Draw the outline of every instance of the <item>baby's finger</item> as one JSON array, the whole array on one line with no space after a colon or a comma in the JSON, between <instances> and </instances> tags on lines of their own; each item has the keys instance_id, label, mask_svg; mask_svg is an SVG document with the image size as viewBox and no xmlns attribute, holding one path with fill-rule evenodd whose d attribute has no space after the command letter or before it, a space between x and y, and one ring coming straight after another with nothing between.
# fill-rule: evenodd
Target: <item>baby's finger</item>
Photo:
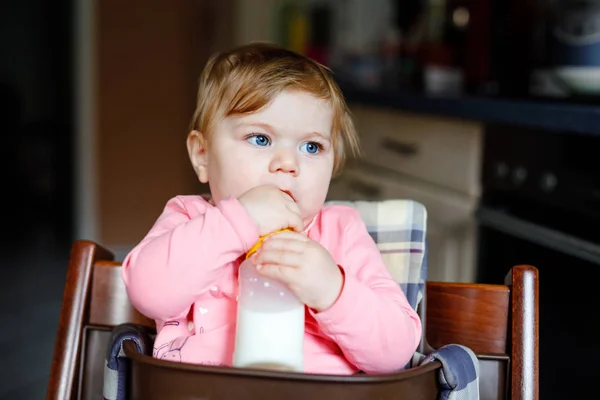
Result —
<instances>
[{"instance_id":1,"label":"baby's finger","mask_svg":"<svg viewBox=\"0 0 600 400\"><path fill-rule=\"evenodd\" d=\"M275 264L264 264L259 267L257 265L257 270L260 274L264 276L286 284L292 283L296 281L297 277L297 271L292 267Z\"/></svg>"},{"instance_id":2,"label":"baby's finger","mask_svg":"<svg viewBox=\"0 0 600 400\"><path fill-rule=\"evenodd\" d=\"M273 239L284 239L295 240L303 242L307 242L309 240L303 232L291 231L282 231L280 232L275 233L266 239L265 238L265 242Z\"/></svg>"},{"instance_id":3,"label":"baby's finger","mask_svg":"<svg viewBox=\"0 0 600 400\"><path fill-rule=\"evenodd\" d=\"M289 211L287 218L287 227L291 228L298 232L302 232L304 228L301 217L297 214L290 212Z\"/></svg>"},{"instance_id":4,"label":"baby's finger","mask_svg":"<svg viewBox=\"0 0 600 400\"><path fill-rule=\"evenodd\" d=\"M256 255L254 262L258 269L265 265L270 264L281 265L279 266L297 267L301 264L301 253L288 251L277 249L261 248L259 252Z\"/></svg>"},{"instance_id":5,"label":"baby's finger","mask_svg":"<svg viewBox=\"0 0 600 400\"><path fill-rule=\"evenodd\" d=\"M279 251L301 253L305 250L307 238L297 233L293 232L282 232L285 233L292 233L292 235L283 235L277 234L268 238L269 239L265 240L259 251L259 253L263 251L272 251L276 250Z\"/></svg>"},{"instance_id":6,"label":"baby's finger","mask_svg":"<svg viewBox=\"0 0 600 400\"><path fill-rule=\"evenodd\" d=\"M292 213L298 215L300 215L300 210L297 204L293 200L289 202L287 202L285 203L285 207Z\"/></svg>"}]
</instances>

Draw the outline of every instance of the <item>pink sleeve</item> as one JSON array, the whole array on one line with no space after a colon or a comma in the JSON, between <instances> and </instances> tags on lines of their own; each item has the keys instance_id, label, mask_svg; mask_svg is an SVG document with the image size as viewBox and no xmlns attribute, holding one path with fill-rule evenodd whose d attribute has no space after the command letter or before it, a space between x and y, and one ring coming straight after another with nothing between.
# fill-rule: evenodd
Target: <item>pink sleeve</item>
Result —
<instances>
[{"instance_id":1,"label":"pink sleeve","mask_svg":"<svg viewBox=\"0 0 600 400\"><path fill-rule=\"evenodd\" d=\"M369 235L357 211L356 215L344 235L344 247L340 264L345 276L344 286L338 299L329 309L314 315L323 333L336 342L348 360L359 369L367 373L384 373L402 370L411 359L420 341L422 327L420 319L409 303L399 286L390 275L373 240Z\"/></svg>"},{"instance_id":2,"label":"pink sleeve","mask_svg":"<svg viewBox=\"0 0 600 400\"><path fill-rule=\"evenodd\" d=\"M213 284L219 280L223 267L236 259L249 249L259 239L256 227L236 198L230 198L221 202L215 208L199 197L193 197L193 204L176 197L167 203L163 212L146 237L126 257L123 264L123 277L131 303L140 312L150 318L163 321L180 318L186 315L194 301Z\"/></svg>"}]
</instances>

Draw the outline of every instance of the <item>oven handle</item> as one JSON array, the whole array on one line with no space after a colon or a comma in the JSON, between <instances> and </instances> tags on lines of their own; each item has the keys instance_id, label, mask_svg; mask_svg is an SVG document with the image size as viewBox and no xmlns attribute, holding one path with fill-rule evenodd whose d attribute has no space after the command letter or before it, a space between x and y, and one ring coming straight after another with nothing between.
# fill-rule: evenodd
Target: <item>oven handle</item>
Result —
<instances>
[{"instance_id":1,"label":"oven handle","mask_svg":"<svg viewBox=\"0 0 600 400\"><path fill-rule=\"evenodd\" d=\"M539 225L514 217L502 212L483 206L477 210L477 218L480 224L512 236L517 237L566 254L598 264L600 264L600 246L576 237Z\"/></svg>"}]
</instances>

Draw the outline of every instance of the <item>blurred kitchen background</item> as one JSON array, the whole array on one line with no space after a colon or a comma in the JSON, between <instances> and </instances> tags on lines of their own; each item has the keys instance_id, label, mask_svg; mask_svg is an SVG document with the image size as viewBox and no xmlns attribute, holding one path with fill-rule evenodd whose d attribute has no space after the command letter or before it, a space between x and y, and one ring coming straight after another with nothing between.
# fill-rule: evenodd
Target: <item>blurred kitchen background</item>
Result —
<instances>
[{"instance_id":1,"label":"blurred kitchen background","mask_svg":"<svg viewBox=\"0 0 600 400\"><path fill-rule=\"evenodd\" d=\"M0 399L40 399L44 397L61 302L70 242L89 238L111 249L120 259L144 236L170 197L207 191L195 179L184 144L195 101L197 78L210 53L254 40L275 41L330 66L348 98L361 138L365 154L332 183L330 199L362 199L409 198L422 202L428 208L429 280L501 283L510 266L526 262L540 268L541 352L541 392L544 399L563 398L573 390L592 390L593 378L600 376L594 362L599 358L595 275L600 263L599 231L600 211L600 1L587 0L145 0L63 0L5 0L0 3L0 126L3 136L5 227L2 231L2 320L8 323L0 335Z\"/></svg>"}]
</instances>

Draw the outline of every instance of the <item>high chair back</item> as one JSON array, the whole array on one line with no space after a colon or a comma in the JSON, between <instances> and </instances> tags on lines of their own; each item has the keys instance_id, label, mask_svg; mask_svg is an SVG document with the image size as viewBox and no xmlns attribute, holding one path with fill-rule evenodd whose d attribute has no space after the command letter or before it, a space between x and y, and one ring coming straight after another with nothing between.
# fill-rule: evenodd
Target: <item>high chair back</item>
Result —
<instances>
[{"instance_id":1,"label":"high chair back","mask_svg":"<svg viewBox=\"0 0 600 400\"><path fill-rule=\"evenodd\" d=\"M512 268L506 276L505 285L435 282L427 282L424 307L426 332L425 352L453 343L460 343L475 352L479 361L479 391L481 400L512 399L539 399L539 350L538 269L527 265L520 265Z\"/></svg>"},{"instance_id":2,"label":"high chair back","mask_svg":"<svg viewBox=\"0 0 600 400\"><path fill-rule=\"evenodd\" d=\"M107 345L113 328L124 323L130 323L154 329L154 322L143 316L132 307L128 300L121 274L120 263L113 262L113 256L109 251L90 241L76 241L72 246L66 280L47 393L47 400L94 399L102 398L102 388Z\"/></svg>"}]
</instances>

